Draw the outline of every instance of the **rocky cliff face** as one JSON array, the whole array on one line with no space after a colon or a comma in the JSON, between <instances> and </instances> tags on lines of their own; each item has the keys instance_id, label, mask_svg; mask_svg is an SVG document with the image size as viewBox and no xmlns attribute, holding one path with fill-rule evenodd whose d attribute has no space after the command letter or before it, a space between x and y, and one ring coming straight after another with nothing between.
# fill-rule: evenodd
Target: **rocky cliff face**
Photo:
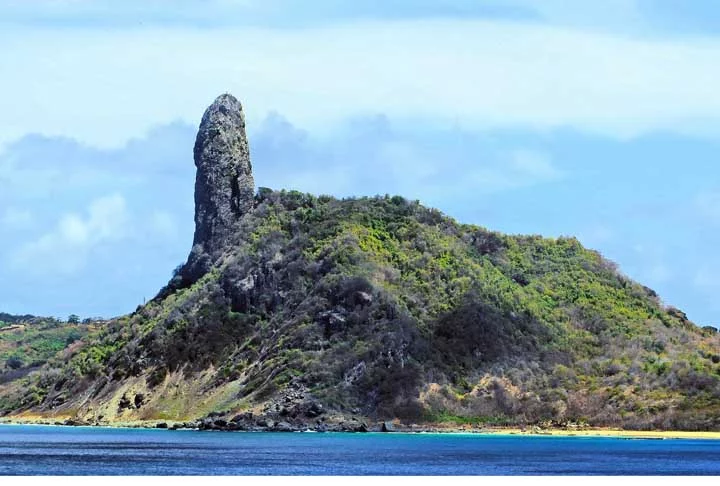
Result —
<instances>
[{"instance_id":1,"label":"rocky cliff face","mask_svg":"<svg viewBox=\"0 0 720 486\"><path fill-rule=\"evenodd\" d=\"M195 189L195 231L192 251L182 275L187 283L192 283L208 270L217 256L227 245L227 240L240 218L253 208L254 184L243 110L241 103L230 94L223 94L216 99L203 115L194 147L194 159L197 170Z\"/></svg>"}]
</instances>

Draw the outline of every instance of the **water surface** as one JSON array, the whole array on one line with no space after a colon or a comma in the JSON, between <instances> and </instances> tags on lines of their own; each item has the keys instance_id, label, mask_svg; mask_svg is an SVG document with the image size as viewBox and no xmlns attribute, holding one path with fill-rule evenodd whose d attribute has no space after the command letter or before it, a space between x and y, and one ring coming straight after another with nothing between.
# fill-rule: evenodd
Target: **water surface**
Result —
<instances>
[{"instance_id":1,"label":"water surface","mask_svg":"<svg viewBox=\"0 0 720 486\"><path fill-rule=\"evenodd\" d=\"M584 437L536 437L501 435L455 434L428 434L256 433L239 433L71 427L0 425L0 475L547 475L580 475L591 474L614 475L720 475L720 441L679 439L661 440Z\"/></svg>"}]
</instances>

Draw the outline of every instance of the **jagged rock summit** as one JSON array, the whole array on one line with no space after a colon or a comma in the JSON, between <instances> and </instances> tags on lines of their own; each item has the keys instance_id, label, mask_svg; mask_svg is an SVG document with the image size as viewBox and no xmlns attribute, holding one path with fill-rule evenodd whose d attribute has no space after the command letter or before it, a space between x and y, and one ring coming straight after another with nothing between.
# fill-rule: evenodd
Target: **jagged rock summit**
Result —
<instances>
[{"instance_id":1,"label":"jagged rock summit","mask_svg":"<svg viewBox=\"0 0 720 486\"><path fill-rule=\"evenodd\" d=\"M194 148L194 159L197 170L195 186L195 231L192 251L184 272L186 280L193 281L203 274L226 245L235 225L241 217L252 209L255 190L242 105L234 96L226 93L219 96L206 110L201 121Z\"/></svg>"}]
</instances>

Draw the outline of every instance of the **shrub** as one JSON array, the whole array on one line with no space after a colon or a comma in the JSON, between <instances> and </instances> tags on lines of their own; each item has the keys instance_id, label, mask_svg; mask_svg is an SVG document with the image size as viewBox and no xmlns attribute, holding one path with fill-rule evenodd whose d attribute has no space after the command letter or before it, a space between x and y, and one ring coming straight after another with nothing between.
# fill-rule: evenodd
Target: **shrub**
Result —
<instances>
[{"instance_id":1,"label":"shrub","mask_svg":"<svg viewBox=\"0 0 720 486\"><path fill-rule=\"evenodd\" d=\"M5 366L9 369L14 370L15 370L23 367L24 363L23 362L20 358L16 357L11 357L6 360Z\"/></svg>"}]
</instances>

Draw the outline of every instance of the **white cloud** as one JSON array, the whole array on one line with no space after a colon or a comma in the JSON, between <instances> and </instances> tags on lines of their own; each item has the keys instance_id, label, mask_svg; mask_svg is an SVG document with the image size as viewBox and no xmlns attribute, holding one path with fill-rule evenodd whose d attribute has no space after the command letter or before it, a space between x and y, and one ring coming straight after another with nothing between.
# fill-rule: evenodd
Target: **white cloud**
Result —
<instances>
[{"instance_id":1,"label":"white cloud","mask_svg":"<svg viewBox=\"0 0 720 486\"><path fill-rule=\"evenodd\" d=\"M22 209L11 207L6 209L0 218L0 225L12 230L26 229L32 227L35 221L33 213L26 209Z\"/></svg>"},{"instance_id":2,"label":"white cloud","mask_svg":"<svg viewBox=\"0 0 720 486\"><path fill-rule=\"evenodd\" d=\"M337 125L329 138L298 129L278 115L268 118L251 142L254 158L255 179L259 184L277 188L288 188L315 193L329 193L341 197L372 194L398 194L430 204L448 204L450 200L464 199L556 181L565 175L554 163L550 155L534 149L505 147L499 139L488 134L465 132L456 128L429 131L391 122L382 117L360 118Z\"/></svg>"},{"instance_id":3,"label":"white cloud","mask_svg":"<svg viewBox=\"0 0 720 486\"><path fill-rule=\"evenodd\" d=\"M0 71L13 74L0 79L0 129L5 141L31 131L72 136L94 145L115 146L159 123L179 118L196 124L207 104L220 92L231 91L243 100L252 123L274 108L308 129L327 128L346 116L382 112L395 119L425 120L448 125L456 122L468 128L525 127L546 130L564 126L624 138L658 130L716 136L720 120L720 92L715 88L720 75L720 41L710 38L665 41L633 38L536 24L475 20L357 22L340 26L281 30L253 28L233 29L150 28L101 30L83 29L33 30L8 27L0 35Z\"/></svg>"},{"instance_id":4,"label":"white cloud","mask_svg":"<svg viewBox=\"0 0 720 486\"><path fill-rule=\"evenodd\" d=\"M469 193L491 193L531 186L554 181L564 176L563 172L553 165L552 160L548 154L526 149L519 149L503 154L496 154L497 160L479 158L474 167L468 167L466 175L456 174L459 179L454 182L454 186L457 190Z\"/></svg>"},{"instance_id":5,"label":"white cloud","mask_svg":"<svg viewBox=\"0 0 720 486\"><path fill-rule=\"evenodd\" d=\"M16 269L21 268L25 270L41 274L46 272L68 274L74 273L85 265L90 252L96 247L105 243L119 240L127 236L129 218L124 197L116 194L94 200L89 206L86 216L71 213L62 216L54 228L37 239L25 244L12 255L11 265Z\"/></svg>"}]
</instances>

